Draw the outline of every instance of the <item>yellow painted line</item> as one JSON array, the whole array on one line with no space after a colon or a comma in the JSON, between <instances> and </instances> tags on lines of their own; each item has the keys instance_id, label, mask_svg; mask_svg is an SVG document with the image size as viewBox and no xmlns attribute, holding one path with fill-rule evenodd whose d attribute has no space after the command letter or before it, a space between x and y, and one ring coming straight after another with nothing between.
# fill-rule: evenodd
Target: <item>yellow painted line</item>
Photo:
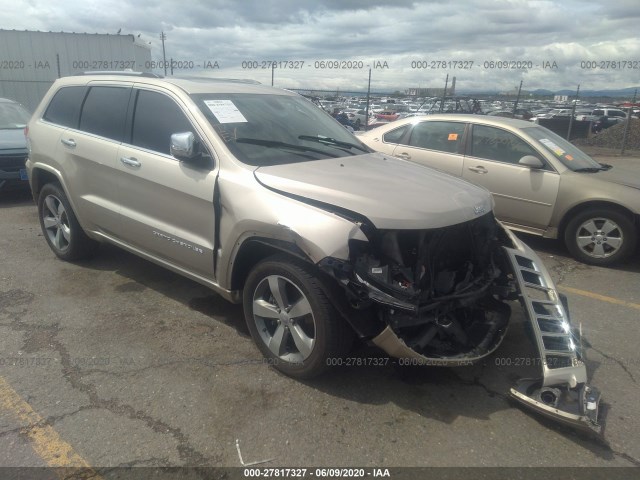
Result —
<instances>
[{"instance_id":1,"label":"yellow painted line","mask_svg":"<svg viewBox=\"0 0 640 480\"><path fill-rule=\"evenodd\" d=\"M83 470L81 478L90 478L98 480L102 479L81 456L77 454L71 446L63 440L51 426L43 425L44 419L26 402L13 389L4 378L0 376L0 407L14 414L25 426L25 431L30 440L33 450L51 467L75 467ZM62 470L58 473L67 477L70 472Z\"/></svg>"},{"instance_id":2,"label":"yellow painted line","mask_svg":"<svg viewBox=\"0 0 640 480\"><path fill-rule=\"evenodd\" d=\"M574 288L565 286L559 286L559 290L598 300L631 308L635 309L640 310L640 304L629 302L613 297L611 297L592 292Z\"/></svg>"}]
</instances>

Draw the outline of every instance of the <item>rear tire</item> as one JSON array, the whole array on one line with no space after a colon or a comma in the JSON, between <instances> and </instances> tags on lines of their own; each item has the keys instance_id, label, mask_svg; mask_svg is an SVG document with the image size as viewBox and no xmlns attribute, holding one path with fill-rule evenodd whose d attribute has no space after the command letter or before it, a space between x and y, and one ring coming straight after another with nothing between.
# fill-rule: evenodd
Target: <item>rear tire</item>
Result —
<instances>
[{"instance_id":1,"label":"rear tire","mask_svg":"<svg viewBox=\"0 0 640 480\"><path fill-rule=\"evenodd\" d=\"M38 210L40 223L43 234L50 247L59 258L68 261L78 260L92 256L96 251L99 243L89 238L82 229L61 186L55 183L48 183L41 189L38 199Z\"/></svg>"},{"instance_id":2,"label":"rear tire","mask_svg":"<svg viewBox=\"0 0 640 480\"><path fill-rule=\"evenodd\" d=\"M342 357L350 348L353 337L353 332L328 299L322 284L312 266L284 255L276 255L261 262L250 272L244 287L243 299L245 316L248 328L256 344L268 362L284 374L297 378L312 378L324 372L334 359Z\"/></svg>"}]
</instances>

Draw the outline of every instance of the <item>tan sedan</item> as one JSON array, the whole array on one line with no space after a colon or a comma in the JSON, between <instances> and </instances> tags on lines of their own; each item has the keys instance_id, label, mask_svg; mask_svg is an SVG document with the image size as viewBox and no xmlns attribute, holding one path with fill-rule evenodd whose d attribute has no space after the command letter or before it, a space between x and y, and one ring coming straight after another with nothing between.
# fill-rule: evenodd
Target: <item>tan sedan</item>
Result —
<instances>
[{"instance_id":1,"label":"tan sedan","mask_svg":"<svg viewBox=\"0 0 640 480\"><path fill-rule=\"evenodd\" d=\"M496 216L509 228L550 238L561 238L575 258L592 265L609 265L620 261L635 252L640 216L640 169L631 170L600 164L573 145L544 127L520 120L472 115L432 115L402 119L361 134L357 137L375 150L450 173L484 187L494 194Z\"/></svg>"}]
</instances>

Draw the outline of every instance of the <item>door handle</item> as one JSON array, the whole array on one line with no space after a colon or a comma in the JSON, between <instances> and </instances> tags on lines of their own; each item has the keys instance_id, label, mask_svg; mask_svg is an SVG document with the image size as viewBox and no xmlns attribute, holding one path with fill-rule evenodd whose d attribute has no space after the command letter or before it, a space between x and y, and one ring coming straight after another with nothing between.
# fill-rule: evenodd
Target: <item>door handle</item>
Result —
<instances>
[{"instance_id":1,"label":"door handle","mask_svg":"<svg viewBox=\"0 0 640 480\"><path fill-rule=\"evenodd\" d=\"M128 166L136 167L140 167L142 165L141 164L136 158L132 157L121 157L120 160L122 163Z\"/></svg>"},{"instance_id":2,"label":"door handle","mask_svg":"<svg viewBox=\"0 0 640 480\"><path fill-rule=\"evenodd\" d=\"M395 155L395 157L406 160L410 160L411 158L411 157L408 153L404 152L403 152Z\"/></svg>"},{"instance_id":3,"label":"door handle","mask_svg":"<svg viewBox=\"0 0 640 480\"><path fill-rule=\"evenodd\" d=\"M62 143L66 146L73 148L77 147L76 146L76 144L74 140L72 139L67 140L65 139L61 139L61 143Z\"/></svg>"},{"instance_id":4,"label":"door handle","mask_svg":"<svg viewBox=\"0 0 640 480\"><path fill-rule=\"evenodd\" d=\"M485 174L489 172L488 171L485 167L481 166L476 166L478 167L468 167L468 171L469 170L473 172L481 174Z\"/></svg>"}]
</instances>

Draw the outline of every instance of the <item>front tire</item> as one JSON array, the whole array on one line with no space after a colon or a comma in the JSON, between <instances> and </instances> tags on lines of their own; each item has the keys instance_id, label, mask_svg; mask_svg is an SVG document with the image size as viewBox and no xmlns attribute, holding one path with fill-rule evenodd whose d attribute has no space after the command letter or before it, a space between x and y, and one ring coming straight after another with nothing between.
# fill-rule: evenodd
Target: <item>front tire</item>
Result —
<instances>
[{"instance_id":1,"label":"front tire","mask_svg":"<svg viewBox=\"0 0 640 480\"><path fill-rule=\"evenodd\" d=\"M614 210L605 208L603 209L585 210L574 217L568 224L566 228L564 238L566 246L574 258L591 265L604 266L612 265L626 259L635 249L637 238L637 231L633 223L624 215Z\"/></svg>"},{"instance_id":2,"label":"front tire","mask_svg":"<svg viewBox=\"0 0 640 480\"><path fill-rule=\"evenodd\" d=\"M344 320L340 317L327 297L325 291L312 266L285 256L277 255L261 262L250 273L245 284L243 296L245 316L248 328L256 344L269 363L286 375L297 378L311 378L323 373L333 360L345 354L351 344L352 333Z\"/></svg>"},{"instance_id":3,"label":"front tire","mask_svg":"<svg viewBox=\"0 0 640 480\"><path fill-rule=\"evenodd\" d=\"M38 210L40 223L43 234L50 247L59 258L68 261L78 260L89 257L94 254L99 244L86 235L79 223L62 188L58 184L50 183L44 186L40 192L38 199Z\"/></svg>"}]
</instances>

